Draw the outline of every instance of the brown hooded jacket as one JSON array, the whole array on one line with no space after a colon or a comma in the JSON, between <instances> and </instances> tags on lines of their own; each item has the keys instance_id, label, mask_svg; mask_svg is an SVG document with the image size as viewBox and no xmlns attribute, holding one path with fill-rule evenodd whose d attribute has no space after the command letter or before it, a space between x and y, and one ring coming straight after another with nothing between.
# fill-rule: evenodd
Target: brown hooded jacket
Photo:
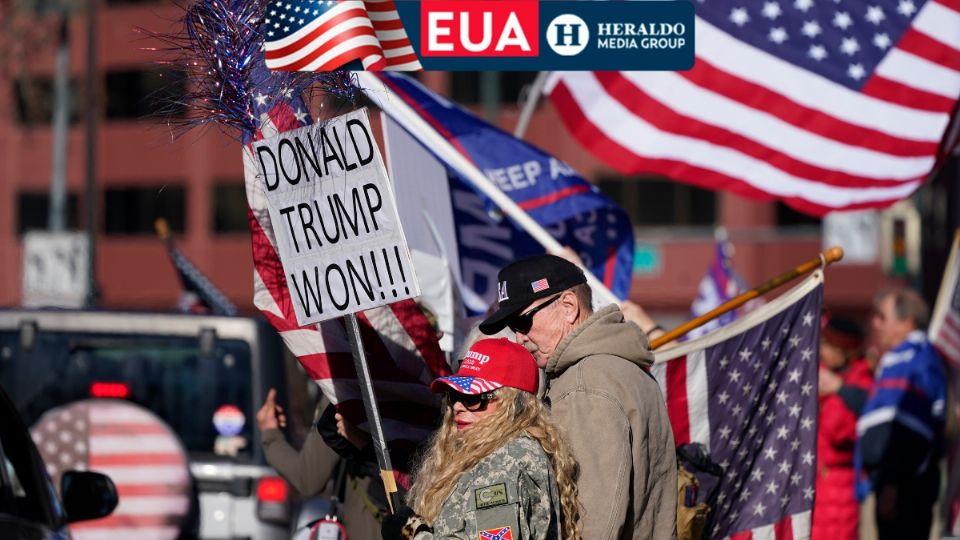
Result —
<instances>
[{"instance_id":1,"label":"brown hooded jacket","mask_svg":"<svg viewBox=\"0 0 960 540\"><path fill-rule=\"evenodd\" d=\"M587 540L644 539L667 540L673 537L676 526L677 468L674 441L663 397L655 380L645 371L654 362L647 338L636 324L626 321L618 306L610 305L597 312L562 340L545 367L549 386L547 393L555 421L564 428L575 455L580 464L579 498L583 507L583 538Z\"/></svg>"}]
</instances>

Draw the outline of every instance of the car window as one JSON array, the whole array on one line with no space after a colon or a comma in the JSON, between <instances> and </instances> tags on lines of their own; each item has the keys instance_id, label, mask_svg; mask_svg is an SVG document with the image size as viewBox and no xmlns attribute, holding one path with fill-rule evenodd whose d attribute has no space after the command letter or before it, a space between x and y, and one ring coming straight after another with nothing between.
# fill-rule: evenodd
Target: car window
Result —
<instances>
[{"instance_id":1,"label":"car window","mask_svg":"<svg viewBox=\"0 0 960 540\"><path fill-rule=\"evenodd\" d=\"M10 404L0 396L0 514L8 514L55 528L59 526L63 519L62 511L55 497L52 483L46 474L27 431Z\"/></svg>"},{"instance_id":2,"label":"car window","mask_svg":"<svg viewBox=\"0 0 960 540\"><path fill-rule=\"evenodd\" d=\"M45 412L55 407L90 397L121 397L148 408L164 420L178 435L187 450L193 452L213 452L218 434L213 423L214 413L225 406L237 407L246 420L239 436L252 440L251 353L247 343L240 340L217 339L211 350L201 351L197 337L165 336L139 336L39 331L29 350L22 350L18 332L0 332L0 383L6 387L28 423L32 424ZM249 443L237 456L241 458L249 457ZM97 394L97 388L107 390L108 394Z\"/></svg>"}]
</instances>

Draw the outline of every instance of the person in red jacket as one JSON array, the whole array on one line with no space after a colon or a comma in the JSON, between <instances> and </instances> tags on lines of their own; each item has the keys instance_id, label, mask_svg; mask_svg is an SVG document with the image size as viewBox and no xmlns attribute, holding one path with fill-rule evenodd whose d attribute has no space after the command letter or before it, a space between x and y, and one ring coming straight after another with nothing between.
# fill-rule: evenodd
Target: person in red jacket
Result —
<instances>
[{"instance_id":1,"label":"person in red jacket","mask_svg":"<svg viewBox=\"0 0 960 540\"><path fill-rule=\"evenodd\" d=\"M873 374L868 362L860 357L863 335L861 328L851 320L825 315L821 330L820 353L818 453L815 503L813 513L812 540L858 540L859 505L855 496L853 459L857 419L866 401L873 382Z\"/></svg>"}]
</instances>

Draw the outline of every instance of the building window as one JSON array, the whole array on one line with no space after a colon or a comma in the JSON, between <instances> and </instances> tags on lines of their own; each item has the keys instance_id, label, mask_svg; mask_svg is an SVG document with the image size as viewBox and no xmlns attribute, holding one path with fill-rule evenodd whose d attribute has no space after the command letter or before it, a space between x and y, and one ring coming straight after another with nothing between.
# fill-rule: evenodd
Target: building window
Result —
<instances>
[{"instance_id":1,"label":"building window","mask_svg":"<svg viewBox=\"0 0 960 540\"><path fill-rule=\"evenodd\" d=\"M30 76L13 81L13 94L15 102L15 115L18 123L22 125L47 125L52 123L54 108L54 79L50 77L41 77ZM69 82L68 99L68 122L75 125L79 120L79 109L77 105L79 97L77 80L71 78Z\"/></svg>"},{"instance_id":2,"label":"building window","mask_svg":"<svg viewBox=\"0 0 960 540\"><path fill-rule=\"evenodd\" d=\"M48 229L49 197L49 192L19 192L17 196L17 206L16 227L17 233L21 235L30 230L44 230ZM68 193L66 208L66 229L73 230L78 229L78 197L76 193Z\"/></svg>"},{"instance_id":3,"label":"building window","mask_svg":"<svg viewBox=\"0 0 960 540\"><path fill-rule=\"evenodd\" d=\"M603 193L618 203L629 215L634 226L684 225L689 226L711 226L715 224L716 213L715 192L657 177L642 176L631 178L604 178L597 181L597 185Z\"/></svg>"},{"instance_id":4,"label":"building window","mask_svg":"<svg viewBox=\"0 0 960 540\"><path fill-rule=\"evenodd\" d=\"M172 186L167 183L148 187L106 188L103 209L105 232L112 235L140 235L155 234L154 223L157 218L165 218L172 232L183 233L185 229L185 189L181 186Z\"/></svg>"},{"instance_id":5,"label":"building window","mask_svg":"<svg viewBox=\"0 0 960 540\"><path fill-rule=\"evenodd\" d=\"M780 202L776 202L776 221L778 226L787 227L802 227L819 228L821 224L821 219L800 212Z\"/></svg>"},{"instance_id":6,"label":"building window","mask_svg":"<svg viewBox=\"0 0 960 540\"><path fill-rule=\"evenodd\" d=\"M138 5L157 4L159 0L107 0L107 5Z\"/></svg>"},{"instance_id":7,"label":"building window","mask_svg":"<svg viewBox=\"0 0 960 540\"><path fill-rule=\"evenodd\" d=\"M230 183L221 183L214 186L212 221L212 227L215 233L245 233L248 229L247 204L244 184L241 179Z\"/></svg>"},{"instance_id":8,"label":"building window","mask_svg":"<svg viewBox=\"0 0 960 540\"><path fill-rule=\"evenodd\" d=\"M106 74L106 92L107 96L106 115L107 119L136 119L151 116L170 116L179 117L184 115L184 109L181 102L186 90L186 80L183 72L173 70L167 71L145 70L131 70L127 71L111 71Z\"/></svg>"},{"instance_id":9,"label":"building window","mask_svg":"<svg viewBox=\"0 0 960 540\"><path fill-rule=\"evenodd\" d=\"M481 86L483 82L481 72L473 71L458 71L450 73L451 79L451 96L454 101L466 104L478 104L481 100ZM503 104L517 104L522 90L526 86L533 83L538 73L534 71L510 71L498 73L499 92L498 97L499 102Z\"/></svg>"}]
</instances>

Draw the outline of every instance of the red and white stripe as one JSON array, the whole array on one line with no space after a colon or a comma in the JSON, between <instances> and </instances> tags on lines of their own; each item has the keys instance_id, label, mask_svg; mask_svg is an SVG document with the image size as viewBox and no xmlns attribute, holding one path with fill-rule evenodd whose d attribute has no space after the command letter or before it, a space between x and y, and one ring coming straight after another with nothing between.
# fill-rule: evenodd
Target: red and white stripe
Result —
<instances>
[{"instance_id":1,"label":"red and white stripe","mask_svg":"<svg viewBox=\"0 0 960 540\"><path fill-rule=\"evenodd\" d=\"M502 384L495 382L479 378L475 378L471 383L471 392L475 394L480 394L493 391L503 386Z\"/></svg>"},{"instance_id":2,"label":"red and white stripe","mask_svg":"<svg viewBox=\"0 0 960 540\"><path fill-rule=\"evenodd\" d=\"M960 296L960 250L960 235L955 237L942 280L940 289L929 327L929 339L939 352L956 367L960 369L960 307L954 299Z\"/></svg>"},{"instance_id":3,"label":"red and white stripe","mask_svg":"<svg viewBox=\"0 0 960 540\"><path fill-rule=\"evenodd\" d=\"M450 371L429 321L413 300L405 300L357 314L364 346L387 440L418 442L429 433L436 417L438 405L437 397L429 391L429 384L436 377L449 375ZM337 319L303 327L298 325L276 245L275 233L269 216L262 182L248 176L246 186L254 265L254 303L278 331L287 346L330 401L355 425L366 427L362 398L343 320ZM270 110L257 135L258 139L300 126L293 117L294 111L284 103ZM243 148L245 170L257 170L250 145Z\"/></svg>"},{"instance_id":4,"label":"red and white stripe","mask_svg":"<svg viewBox=\"0 0 960 540\"><path fill-rule=\"evenodd\" d=\"M85 400L52 410L43 416L33 431L33 436L52 474L59 484L59 476L66 470L93 470L110 476L117 489L119 502L115 510L105 518L74 523L70 527L73 538L79 540L106 540L135 538L139 540L172 540L177 538L190 508L190 478L186 454L177 437L164 422L150 411L129 402L116 400Z\"/></svg>"},{"instance_id":5,"label":"red and white stripe","mask_svg":"<svg viewBox=\"0 0 960 540\"><path fill-rule=\"evenodd\" d=\"M386 65L383 49L362 0L344 0L293 34L281 40L267 41L265 45L265 57L267 67L274 70L295 71L330 71L359 58L366 69L383 69Z\"/></svg>"},{"instance_id":6,"label":"red and white stripe","mask_svg":"<svg viewBox=\"0 0 960 540\"><path fill-rule=\"evenodd\" d=\"M396 71L421 71L422 67L405 31L393 0L363 0L377 37L381 45L386 62L385 70Z\"/></svg>"},{"instance_id":7,"label":"red and white stripe","mask_svg":"<svg viewBox=\"0 0 960 540\"><path fill-rule=\"evenodd\" d=\"M945 358L949 360L956 365L960 366L960 315L956 312L950 312L946 316L937 334L933 338L933 343Z\"/></svg>"},{"instance_id":8,"label":"red and white stripe","mask_svg":"<svg viewBox=\"0 0 960 540\"><path fill-rule=\"evenodd\" d=\"M811 511L803 512L791 515L777 523L734 534L726 537L731 540L809 540L811 532Z\"/></svg>"},{"instance_id":9,"label":"red and white stripe","mask_svg":"<svg viewBox=\"0 0 960 540\"><path fill-rule=\"evenodd\" d=\"M693 442L701 443L710 449L710 436L707 376L705 361L705 350L702 349L681 357L657 364L650 369L657 381L667 403L668 413L674 433L675 441L677 446Z\"/></svg>"},{"instance_id":10,"label":"red and white stripe","mask_svg":"<svg viewBox=\"0 0 960 540\"><path fill-rule=\"evenodd\" d=\"M851 90L742 42L703 20L696 19L696 65L687 72L556 72L548 80L546 90L567 127L581 144L610 165L627 174L650 172L711 189L726 189L742 195L763 199L778 198L798 209L818 216L833 210L887 206L911 194L932 171L960 89L960 3L927 2L897 46L884 59L861 93Z\"/></svg>"}]
</instances>

